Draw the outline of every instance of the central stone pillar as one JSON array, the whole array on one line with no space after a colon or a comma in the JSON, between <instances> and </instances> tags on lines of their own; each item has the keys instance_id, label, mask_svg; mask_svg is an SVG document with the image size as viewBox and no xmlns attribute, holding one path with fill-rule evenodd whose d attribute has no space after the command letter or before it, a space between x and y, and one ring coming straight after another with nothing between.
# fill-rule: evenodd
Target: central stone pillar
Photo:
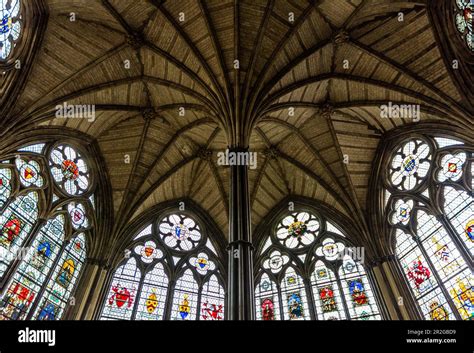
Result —
<instances>
[{"instance_id":1,"label":"central stone pillar","mask_svg":"<svg viewBox=\"0 0 474 353\"><path fill-rule=\"evenodd\" d=\"M248 177L248 165L230 165L230 191L229 224L229 241L228 252L229 256L228 277L228 296L227 311L229 320L255 320L254 284L253 267L253 253L254 249L252 244L251 235L250 204ZM248 153L248 149L240 149L234 148L229 150L229 153Z\"/></svg>"}]
</instances>

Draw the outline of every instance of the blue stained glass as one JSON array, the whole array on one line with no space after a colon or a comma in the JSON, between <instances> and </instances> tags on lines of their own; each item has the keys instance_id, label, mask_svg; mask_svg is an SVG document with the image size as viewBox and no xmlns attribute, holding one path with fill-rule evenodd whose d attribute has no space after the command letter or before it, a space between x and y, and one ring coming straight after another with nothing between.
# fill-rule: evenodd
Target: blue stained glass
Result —
<instances>
[{"instance_id":1,"label":"blue stained glass","mask_svg":"<svg viewBox=\"0 0 474 353\"><path fill-rule=\"evenodd\" d=\"M20 36L22 27L21 22L21 16L20 12L21 8L21 0L0 0L0 60L6 60L10 55L16 43Z\"/></svg>"},{"instance_id":2,"label":"blue stained glass","mask_svg":"<svg viewBox=\"0 0 474 353\"><path fill-rule=\"evenodd\" d=\"M83 232L71 240L67 246L53 272L51 281L47 285L46 290L36 311L35 316L38 320L59 320L63 314L74 287L76 283L85 259L86 255L85 238Z\"/></svg>"},{"instance_id":3,"label":"blue stained glass","mask_svg":"<svg viewBox=\"0 0 474 353\"><path fill-rule=\"evenodd\" d=\"M288 306L290 318L293 319L302 318L303 316L303 308L301 299L300 295L296 293L292 293L288 298Z\"/></svg>"},{"instance_id":4,"label":"blue stained glass","mask_svg":"<svg viewBox=\"0 0 474 353\"><path fill-rule=\"evenodd\" d=\"M53 304L52 303L48 303L41 311L38 317L38 320L56 320L58 308Z\"/></svg>"},{"instance_id":5,"label":"blue stained glass","mask_svg":"<svg viewBox=\"0 0 474 353\"><path fill-rule=\"evenodd\" d=\"M31 247L33 251L28 253L21 262L9 285L7 290L1 299L0 310L0 319L25 319L30 310L34 300L45 283L47 276L55 258L58 254L64 237L64 216L58 215L54 219L50 219L41 229L38 235L35 239ZM44 249L48 249L50 257L46 257Z\"/></svg>"}]
</instances>

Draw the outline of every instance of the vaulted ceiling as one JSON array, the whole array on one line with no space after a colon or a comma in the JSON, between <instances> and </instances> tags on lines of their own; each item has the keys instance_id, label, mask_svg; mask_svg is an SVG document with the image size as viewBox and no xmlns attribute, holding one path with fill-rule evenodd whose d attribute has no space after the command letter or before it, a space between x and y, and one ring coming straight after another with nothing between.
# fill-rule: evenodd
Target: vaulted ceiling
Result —
<instances>
[{"instance_id":1,"label":"vaulted ceiling","mask_svg":"<svg viewBox=\"0 0 474 353\"><path fill-rule=\"evenodd\" d=\"M9 117L18 131L41 126L58 126L87 134L97 140L103 154L113 190L115 220L118 228L152 206L168 200L189 197L203 207L227 235L229 176L228 167L217 166L216 153L230 146L248 146L259 153L257 169L249 171L253 226L257 225L276 204L288 195L301 195L326 203L352 219L359 229L366 229L365 217L368 183L375 151L383 135L391 130L415 122L402 119L380 119L380 105L386 102L420 104L422 121L448 120L461 128L470 128L468 104L449 73L437 42L427 9L427 1L355 0L182 0L178 1L114 0L48 0L49 19L44 38L27 81ZM55 118L55 106L66 101L70 104L96 104L96 120Z\"/></svg>"}]
</instances>

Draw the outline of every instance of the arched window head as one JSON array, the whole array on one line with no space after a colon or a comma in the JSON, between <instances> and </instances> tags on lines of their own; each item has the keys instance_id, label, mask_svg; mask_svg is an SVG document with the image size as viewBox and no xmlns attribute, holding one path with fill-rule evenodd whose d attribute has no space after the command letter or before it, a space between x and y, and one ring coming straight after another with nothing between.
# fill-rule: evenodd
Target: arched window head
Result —
<instances>
[{"instance_id":1,"label":"arched window head","mask_svg":"<svg viewBox=\"0 0 474 353\"><path fill-rule=\"evenodd\" d=\"M209 279L204 285L202 292L201 305L201 318L204 320L224 320L224 307L223 298L225 298L225 292L216 275L212 275Z\"/></svg>"},{"instance_id":2,"label":"arched window head","mask_svg":"<svg viewBox=\"0 0 474 353\"><path fill-rule=\"evenodd\" d=\"M0 0L0 61L6 61L10 56L21 35L22 29L22 0Z\"/></svg>"},{"instance_id":3,"label":"arched window head","mask_svg":"<svg viewBox=\"0 0 474 353\"><path fill-rule=\"evenodd\" d=\"M48 162L49 157L57 144L43 143L20 148L16 153L14 158L5 160L0 163L0 279L6 284L0 300L0 319L11 320L33 319L44 320L56 320L63 317L70 304L70 299L77 283L86 257L87 239L91 234L94 221L93 203L89 201L93 191L89 188L87 198L78 198L62 191L61 186L55 183L55 171ZM74 147L68 146L70 150L77 151ZM40 213L44 219L40 220Z\"/></svg>"},{"instance_id":4,"label":"arched window head","mask_svg":"<svg viewBox=\"0 0 474 353\"><path fill-rule=\"evenodd\" d=\"M315 302L317 310L319 314L319 319L324 320L342 320L346 319L346 314L343 307L341 295L341 290L334 271L327 267L323 261L317 261L313 272L311 281L313 285L313 289L315 293Z\"/></svg>"},{"instance_id":5,"label":"arched window head","mask_svg":"<svg viewBox=\"0 0 474 353\"><path fill-rule=\"evenodd\" d=\"M107 302L102 312L101 319L122 319L126 320L131 318L132 314L132 309L134 305L142 273L137 266L137 259L132 258L117 268L112 279L107 298Z\"/></svg>"},{"instance_id":6,"label":"arched window head","mask_svg":"<svg viewBox=\"0 0 474 353\"><path fill-rule=\"evenodd\" d=\"M210 236L193 215L181 213L170 213L156 218L154 222L144 227L134 235L126 253L126 257L116 269L110 282L108 294L103 305L100 319L107 320L223 320L225 316L225 296L223 270L218 254L211 242Z\"/></svg>"},{"instance_id":7,"label":"arched window head","mask_svg":"<svg viewBox=\"0 0 474 353\"><path fill-rule=\"evenodd\" d=\"M193 273L190 269L187 269L178 279L176 283L173 295L173 301L171 319L178 320L196 320L198 309L198 305L199 287Z\"/></svg>"},{"instance_id":8,"label":"arched window head","mask_svg":"<svg viewBox=\"0 0 474 353\"><path fill-rule=\"evenodd\" d=\"M288 267L284 273L284 275L280 283L281 294L287 310L283 310L283 316L285 320L301 320L309 318L308 299L304 284L303 278L298 274L294 267Z\"/></svg>"},{"instance_id":9,"label":"arched window head","mask_svg":"<svg viewBox=\"0 0 474 353\"><path fill-rule=\"evenodd\" d=\"M256 263L258 267L255 292L257 320L307 320L311 319L326 320L340 320L349 319L358 320L381 319L378 308L370 283L363 266L364 253L361 249L351 247L343 232L336 226L321 216L309 211L297 211L281 217L272 227L273 231L271 235L264 239Z\"/></svg>"},{"instance_id":10,"label":"arched window head","mask_svg":"<svg viewBox=\"0 0 474 353\"><path fill-rule=\"evenodd\" d=\"M388 178L385 178L386 186L385 196L387 221L390 227L396 255L405 274L405 278L424 317L433 320L472 319L474 314L472 302L473 298L472 287L474 283L472 260L474 253L474 238L472 229L474 225L473 170L473 148L464 145L461 141L440 137L423 136L419 138L402 141L390 157Z\"/></svg>"},{"instance_id":11,"label":"arched window head","mask_svg":"<svg viewBox=\"0 0 474 353\"><path fill-rule=\"evenodd\" d=\"M281 311L280 308L279 291L277 286L275 282L271 279L267 273L262 273L261 277L257 282L255 293L257 308L256 309L257 316L257 320L262 320L266 321L279 320L281 319L280 315Z\"/></svg>"},{"instance_id":12,"label":"arched window head","mask_svg":"<svg viewBox=\"0 0 474 353\"><path fill-rule=\"evenodd\" d=\"M469 0L455 0L454 13L456 26L459 33L465 44L470 50L474 52L474 48L473 23L472 13L474 9L474 4Z\"/></svg>"}]
</instances>

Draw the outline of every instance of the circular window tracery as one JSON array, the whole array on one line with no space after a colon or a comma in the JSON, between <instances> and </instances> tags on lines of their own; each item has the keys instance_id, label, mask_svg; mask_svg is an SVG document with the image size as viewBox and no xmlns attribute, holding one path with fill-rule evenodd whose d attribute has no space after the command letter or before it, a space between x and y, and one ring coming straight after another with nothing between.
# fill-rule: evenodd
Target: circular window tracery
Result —
<instances>
[{"instance_id":1,"label":"circular window tracery","mask_svg":"<svg viewBox=\"0 0 474 353\"><path fill-rule=\"evenodd\" d=\"M74 229L85 228L89 227L89 222L87 216L86 217L87 212L83 204L77 203L70 203L68 206L68 211L70 215L71 222Z\"/></svg>"},{"instance_id":2,"label":"circular window tracery","mask_svg":"<svg viewBox=\"0 0 474 353\"><path fill-rule=\"evenodd\" d=\"M438 182L443 182L447 180L455 181L459 180L462 176L463 172L463 166L466 161L466 153L462 152L454 153L455 154L448 153L443 156L440 161L440 169L437 175Z\"/></svg>"},{"instance_id":3,"label":"circular window tracery","mask_svg":"<svg viewBox=\"0 0 474 353\"><path fill-rule=\"evenodd\" d=\"M200 253L199 253L197 257L191 257L189 261L189 262L196 270L196 271L202 275L206 275L208 271L214 271L216 267L214 262L210 260L208 255L206 253L202 252Z\"/></svg>"},{"instance_id":4,"label":"circular window tracery","mask_svg":"<svg viewBox=\"0 0 474 353\"><path fill-rule=\"evenodd\" d=\"M183 214L172 214L163 218L159 225L159 234L167 246L173 249L181 251L188 251L196 247L201 239L201 233L199 225L191 218Z\"/></svg>"},{"instance_id":5,"label":"circular window tracery","mask_svg":"<svg viewBox=\"0 0 474 353\"><path fill-rule=\"evenodd\" d=\"M328 237L324 239L321 246L316 249L316 255L320 257L324 257L327 261L332 261L336 260L339 256L339 254L343 252L345 248L344 244L340 243L342 242L337 242L333 239Z\"/></svg>"},{"instance_id":6,"label":"circular window tracery","mask_svg":"<svg viewBox=\"0 0 474 353\"><path fill-rule=\"evenodd\" d=\"M283 245L291 249L307 246L314 242L318 234L320 226L317 218L313 215L307 212L296 212L282 219L278 227L276 235Z\"/></svg>"},{"instance_id":7,"label":"circular window tracery","mask_svg":"<svg viewBox=\"0 0 474 353\"><path fill-rule=\"evenodd\" d=\"M134 250L136 254L140 255L142 261L148 264L152 262L156 259L159 259L163 257L163 252L157 248L157 246L155 242L150 240L151 241L147 241L143 244L136 246Z\"/></svg>"},{"instance_id":8,"label":"circular window tracery","mask_svg":"<svg viewBox=\"0 0 474 353\"><path fill-rule=\"evenodd\" d=\"M271 252L268 257L264 260L263 264L263 268L267 269L274 273L278 273L289 261L289 257L286 255L282 255L278 250L274 250L276 251Z\"/></svg>"},{"instance_id":9,"label":"circular window tracery","mask_svg":"<svg viewBox=\"0 0 474 353\"><path fill-rule=\"evenodd\" d=\"M456 0L456 5L454 10L456 27L461 37L464 41L468 49L474 51L474 41L472 25L472 13L474 8L474 4L468 0Z\"/></svg>"},{"instance_id":10,"label":"circular window tracery","mask_svg":"<svg viewBox=\"0 0 474 353\"><path fill-rule=\"evenodd\" d=\"M431 163L430 148L427 143L421 140L414 140L407 142L395 152L390 165L390 181L392 185L401 190L411 190L421 183L429 171Z\"/></svg>"},{"instance_id":11,"label":"circular window tracery","mask_svg":"<svg viewBox=\"0 0 474 353\"><path fill-rule=\"evenodd\" d=\"M50 155L50 162L51 172L56 183L69 195L79 195L84 193L88 190L90 182L89 181L89 173L87 165L80 153L70 146L64 145L59 145L53 149Z\"/></svg>"},{"instance_id":12,"label":"circular window tracery","mask_svg":"<svg viewBox=\"0 0 474 353\"><path fill-rule=\"evenodd\" d=\"M399 199L394 203L390 219L392 224L402 223L403 225L407 225L409 222L411 216L411 212L413 208L414 204L413 200L405 200Z\"/></svg>"},{"instance_id":13,"label":"circular window tracery","mask_svg":"<svg viewBox=\"0 0 474 353\"><path fill-rule=\"evenodd\" d=\"M41 168L38 162L32 160L26 161L18 157L15 161L16 166L18 170L21 182L23 186L28 187L33 185L38 187L42 187L44 183L43 184L43 179L41 175Z\"/></svg>"}]
</instances>

